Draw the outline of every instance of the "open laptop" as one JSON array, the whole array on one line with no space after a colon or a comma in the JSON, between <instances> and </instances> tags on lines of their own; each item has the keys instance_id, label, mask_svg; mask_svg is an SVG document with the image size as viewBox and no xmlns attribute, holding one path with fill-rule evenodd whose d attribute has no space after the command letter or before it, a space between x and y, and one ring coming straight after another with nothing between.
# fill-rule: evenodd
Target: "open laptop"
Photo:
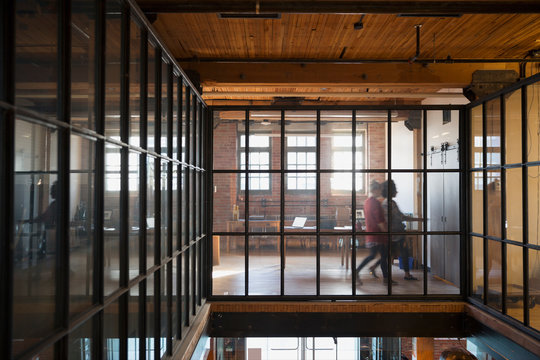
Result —
<instances>
[{"instance_id":1,"label":"open laptop","mask_svg":"<svg viewBox=\"0 0 540 360\"><path fill-rule=\"evenodd\" d=\"M293 228L303 228L307 220L307 217L295 217L293 222L291 226Z\"/></svg>"}]
</instances>

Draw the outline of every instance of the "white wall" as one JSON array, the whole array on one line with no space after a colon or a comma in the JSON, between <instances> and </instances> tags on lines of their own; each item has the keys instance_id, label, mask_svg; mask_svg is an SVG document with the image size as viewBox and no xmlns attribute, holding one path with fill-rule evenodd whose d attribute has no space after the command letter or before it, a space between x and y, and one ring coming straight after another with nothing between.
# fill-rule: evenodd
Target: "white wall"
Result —
<instances>
[{"instance_id":1,"label":"white wall","mask_svg":"<svg viewBox=\"0 0 540 360\"><path fill-rule=\"evenodd\" d=\"M414 166L414 160L415 154L413 153L414 147L413 140L413 132L409 130L405 127L404 122L392 122L392 148L391 152L393 165L398 164L400 168L407 168L412 169ZM412 174L398 173L392 173L392 177L397 187L398 193L395 199L400 209L404 213L414 213L414 202L415 188L414 179Z\"/></svg>"}]
</instances>

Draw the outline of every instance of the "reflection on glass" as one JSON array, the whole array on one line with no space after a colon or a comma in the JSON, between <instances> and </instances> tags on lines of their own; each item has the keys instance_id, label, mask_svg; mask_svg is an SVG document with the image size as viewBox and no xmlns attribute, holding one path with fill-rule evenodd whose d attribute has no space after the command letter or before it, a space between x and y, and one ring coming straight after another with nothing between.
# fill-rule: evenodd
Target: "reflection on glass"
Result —
<instances>
[{"instance_id":1,"label":"reflection on glass","mask_svg":"<svg viewBox=\"0 0 540 360\"><path fill-rule=\"evenodd\" d=\"M189 128L190 130L188 135L189 137L189 164L195 164L196 152L195 150L197 145L196 142L196 131L198 123L197 122L198 117L197 116L197 111L198 109L196 105L197 103L197 96L192 92L190 92L190 104L189 102L190 107L189 112L190 110Z\"/></svg>"},{"instance_id":2,"label":"reflection on glass","mask_svg":"<svg viewBox=\"0 0 540 360\"><path fill-rule=\"evenodd\" d=\"M121 47L117 41L121 36L121 17L117 15L121 12L121 7L119 2L115 0L107 0L106 5L106 29L105 50L105 57L106 61L105 68L105 136L120 138L120 81Z\"/></svg>"},{"instance_id":3,"label":"reflection on glass","mask_svg":"<svg viewBox=\"0 0 540 360\"><path fill-rule=\"evenodd\" d=\"M189 242L188 231L187 227L189 223L188 222L188 216L189 218L188 209L188 189L186 185L186 181L188 172L188 168L182 166L181 173L182 178L181 182L182 190L181 188L182 193L181 210L181 217L182 225L181 223L182 235L181 233L182 240L181 242L182 246L187 245Z\"/></svg>"},{"instance_id":4,"label":"reflection on glass","mask_svg":"<svg viewBox=\"0 0 540 360\"><path fill-rule=\"evenodd\" d=\"M138 359L139 353L140 343L139 338L140 334L139 323L140 312L139 305L139 293L140 285L130 288L128 298L128 327L127 331L128 355L128 359Z\"/></svg>"},{"instance_id":5,"label":"reflection on glass","mask_svg":"<svg viewBox=\"0 0 540 360\"><path fill-rule=\"evenodd\" d=\"M284 279L285 277L284 289L285 295L316 295L316 237L308 235L294 236L285 236L285 262Z\"/></svg>"},{"instance_id":6,"label":"reflection on glass","mask_svg":"<svg viewBox=\"0 0 540 360\"><path fill-rule=\"evenodd\" d=\"M18 354L50 334L54 328L55 312L54 307L56 295L57 219L60 210L56 200L59 193L57 159L58 130L31 124L17 119L15 125L15 146L14 207L13 211L14 225L13 308L13 338L17 339L13 344L13 353ZM39 322L32 313L36 312L40 313ZM29 307L34 308L33 312L28 311Z\"/></svg>"},{"instance_id":7,"label":"reflection on glass","mask_svg":"<svg viewBox=\"0 0 540 360\"><path fill-rule=\"evenodd\" d=\"M537 83L527 86L527 124L528 128L527 153L527 159L523 159L529 162L540 161L540 85L537 81Z\"/></svg>"},{"instance_id":8,"label":"reflection on glass","mask_svg":"<svg viewBox=\"0 0 540 360\"><path fill-rule=\"evenodd\" d=\"M388 167L387 154L387 137L388 115L388 111L378 111L356 110L356 145L357 149L356 170L367 169L385 169ZM360 145L365 144L363 149ZM392 116L396 115L392 112Z\"/></svg>"},{"instance_id":9,"label":"reflection on glass","mask_svg":"<svg viewBox=\"0 0 540 360\"><path fill-rule=\"evenodd\" d=\"M540 327L540 306L534 306L534 300L540 289L538 281L540 272L540 250L528 249L529 272L529 297L528 302L530 322L530 327L539 331Z\"/></svg>"},{"instance_id":10,"label":"reflection on glass","mask_svg":"<svg viewBox=\"0 0 540 360\"><path fill-rule=\"evenodd\" d=\"M483 202L483 172L479 171L471 172L471 203L472 209L471 213L472 219L472 232L480 234L483 234L484 215Z\"/></svg>"},{"instance_id":11,"label":"reflection on glass","mask_svg":"<svg viewBox=\"0 0 540 360\"><path fill-rule=\"evenodd\" d=\"M169 261L166 267L162 267L159 272L161 281L160 284L160 358L164 355L166 351L166 340L168 328L168 308L167 304L168 302L167 293L168 295L167 286L167 282L168 276L166 268L172 265Z\"/></svg>"},{"instance_id":12,"label":"reflection on glass","mask_svg":"<svg viewBox=\"0 0 540 360\"><path fill-rule=\"evenodd\" d=\"M121 179L120 168L121 148L106 142L105 147L105 178L104 211L103 215L104 225L104 247L105 257L104 261L105 271L105 279L104 290L105 296L109 295L118 288L120 277L120 258L119 254L120 248L120 187Z\"/></svg>"},{"instance_id":13,"label":"reflection on glass","mask_svg":"<svg viewBox=\"0 0 540 360\"><path fill-rule=\"evenodd\" d=\"M201 260L200 262L201 256L201 243L199 240L193 248L193 261L195 272L194 292L197 305L200 305L201 297Z\"/></svg>"},{"instance_id":14,"label":"reflection on glass","mask_svg":"<svg viewBox=\"0 0 540 360\"><path fill-rule=\"evenodd\" d=\"M473 168L480 168L484 166L483 161L483 132L482 105L479 105L471 109L470 140L471 157L470 161Z\"/></svg>"},{"instance_id":15,"label":"reflection on glass","mask_svg":"<svg viewBox=\"0 0 540 360\"><path fill-rule=\"evenodd\" d=\"M488 286L487 301L489 305L500 311L502 310L502 269L501 250L502 246L500 242L492 240L488 240L487 263Z\"/></svg>"},{"instance_id":16,"label":"reflection on glass","mask_svg":"<svg viewBox=\"0 0 540 360\"><path fill-rule=\"evenodd\" d=\"M33 6L27 1L18 1L14 3L16 15L15 24L15 100L16 106L27 108L47 117L55 118L57 111L57 84L58 78L57 71L58 67L50 65L58 62L58 1L45 0ZM41 9L52 9L45 12Z\"/></svg>"},{"instance_id":17,"label":"reflection on glass","mask_svg":"<svg viewBox=\"0 0 540 360\"><path fill-rule=\"evenodd\" d=\"M147 149L150 151L155 151L155 147L156 127L155 123L156 119L156 50L150 41L148 44L148 65L147 92L147 134L148 138Z\"/></svg>"},{"instance_id":18,"label":"reflection on glass","mask_svg":"<svg viewBox=\"0 0 540 360\"><path fill-rule=\"evenodd\" d=\"M507 244L506 249L507 282L506 286L507 298L506 297L507 314L521 322L524 322L523 305L523 248L518 246Z\"/></svg>"},{"instance_id":19,"label":"reflection on glass","mask_svg":"<svg viewBox=\"0 0 540 360\"><path fill-rule=\"evenodd\" d=\"M521 108L522 94L520 89L519 89L509 94L505 95L505 117L506 115L505 124L505 145L506 157L505 164L522 163L522 146L521 137L522 133L521 124L522 119L521 118L522 112Z\"/></svg>"},{"instance_id":20,"label":"reflection on glass","mask_svg":"<svg viewBox=\"0 0 540 360\"><path fill-rule=\"evenodd\" d=\"M391 111L391 135L392 141L391 148L392 162L391 167L394 169L421 169L423 166L423 159L422 155L423 149L423 110L402 110L400 111Z\"/></svg>"},{"instance_id":21,"label":"reflection on glass","mask_svg":"<svg viewBox=\"0 0 540 360\"><path fill-rule=\"evenodd\" d=\"M512 168L506 170L506 197L505 201L506 205L506 238L514 241L523 242L523 227L522 186L522 168Z\"/></svg>"},{"instance_id":22,"label":"reflection on glass","mask_svg":"<svg viewBox=\"0 0 540 360\"><path fill-rule=\"evenodd\" d=\"M175 72L172 81L172 107L173 111L172 116L173 125L172 142L172 158L176 160L179 159L179 150L180 152L182 147L180 135L181 135L181 125L179 117L179 101L178 99L179 89L181 89L181 81L177 76Z\"/></svg>"},{"instance_id":23,"label":"reflection on glass","mask_svg":"<svg viewBox=\"0 0 540 360\"><path fill-rule=\"evenodd\" d=\"M178 267L179 265L179 257L173 257L172 264L172 299L171 297L172 305L172 339L180 339L179 328L179 313L180 309L178 307L179 294L178 283L178 278L182 272Z\"/></svg>"},{"instance_id":24,"label":"reflection on glass","mask_svg":"<svg viewBox=\"0 0 540 360\"><path fill-rule=\"evenodd\" d=\"M71 21L72 25L71 40L71 120L72 124L88 128L93 130L95 126L94 115L94 65L95 61L94 57L95 39L95 3L90 0L74 0L72 3L72 14Z\"/></svg>"},{"instance_id":25,"label":"reflection on glass","mask_svg":"<svg viewBox=\"0 0 540 360\"><path fill-rule=\"evenodd\" d=\"M245 211L244 192L238 190L241 179L241 174L225 174L215 173L213 176L213 184L214 188L213 199L213 232L245 232ZM268 211L276 211L272 208L269 208Z\"/></svg>"},{"instance_id":26,"label":"reflection on glass","mask_svg":"<svg viewBox=\"0 0 540 360\"><path fill-rule=\"evenodd\" d=\"M500 103L500 98L497 98L486 102L486 140L487 162L486 166L501 165L501 126Z\"/></svg>"},{"instance_id":27,"label":"reflection on glass","mask_svg":"<svg viewBox=\"0 0 540 360\"><path fill-rule=\"evenodd\" d=\"M120 350L119 316L120 312L119 300L116 300L105 308L103 318L104 325L103 326L103 357L108 360L114 360L119 358Z\"/></svg>"},{"instance_id":28,"label":"reflection on glass","mask_svg":"<svg viewBox=\"0 0 540 360\"><path fill-rule=\"evenodd\" d=\"M195 236L200 238L201 234L201 211L200 213L201 207L201 193L200 195L201 189L201 175L200 171L194 171L195 187L194 197L195 203L195 209L194 207L195 215Z\"/></svg>"},{"instance_id":29,"label":"reflection on glass","mask_svg":"<svg viewBox=\"0 0 540 360\"><path fill-rule=\"evenodd\" d=\"M527 168L528 180L528 230L528 243L536 245L540 245L540 171L540 166L532 166Z\"/></svg>"},{"instance_id":30,"label":"reflection on glass","mask_svg":"<svg viewBox=\"0 0 540 360\"><path fill-rule=\"evenodd\" d=\"M161 132L160 136L161 140L161 154L167 156L170 149L168 149L168 139L167 139L169 119L168 120L169 112L169 95L173 95L168 93L169 67L168 63L162 61L161 64Z\"/></svg>"},{"instance_id":31,"label":"reflection on glass","mask_svg":"<svg viewBox=\"0 0 540 360\"><path fill-rule=\"evenodd\" d=\"M179 193L180 195L178 183L179 176L181 172L181 166L171 165L173 169L172 190L172 230L172 251L179 250L181 249L180 228L180 220L181 218L179 204Z\"/></svg>"},{"instance_id":32,"label":"reflection on glass","mask_svg":"<svg viewBox=\"0 0 540 360\"><path fill-rule=\"evenodd\" d=\"M139 275L139 238L141 222L140 221L140 205L139 190L140 186L139 182L140 178L140 161L144 156L135 152L129 152L129 204L128 208L129 214L129 231L128 235L129 249L129 279L132 279Z\"/></svg>"},{"instance_id":33,"label":"reflection on glass","mask_svg":"<svg viewBox=\"0 0 540 360\"><path fill-rule=\"evenodd\" d=\"M181 117L181 131L182 137L181 141L182 151L181 161L185 163L187 159L186 155L186 141L188 126L187 110L188 104L188 98L189 100L188 94L190 90L182 81L181 88L182 86L182 91L181 108L182 112Z\"/></svg>"},{"instance_id":34,"label":"reflection on glass","mask_svg":"<svg viewBox=\"0 0 540 360\"><path fill-rule=\"evenodd\" d=\"M427 165L428 169L459 169L459 151L457 142L459 137L459 110L438 110L436 111L427 111Z\"/></svg>"},{"instance_id":35,"label":"reflection on glass","mask_svg":"<svg viewBox=\"0 0 540 360\"><path fill-rule=\"evenodd\" d=\"M161 242L161 258L162 260L166 258L168 253L168 237L169 233L168 224L168 200L169 196L168 185L168 166L173 166L168 164L164 159L161 163L161 171L160 175L161 179L161 193L160 191L161 199L161 227L160 232Z\"/></svg>"},{"instance_id":36,"label":"reflection on glass","mask_svg":"<svg viewBox=\"0 0 540 360\"><path fill-rule=\"evenodd\" d=\"M353 149L352 124L352 111L320 111L321 129L320 145L321 161L321 169L339 169L352 170L353 160L352 147ZM361 133L357 134L356 143L357 151L356 158L363 159L362 153L365 147L365 139Z\"/></svg>"},{"instance_id":37,"label":"reflection on glass","mask_svg":"<svg viewBox=\"0 0 540 360\"><path fill-rule=\"evenodd\" d=\"M68 358L75 360L87 360L93 358L92 353L92 339L93 335L92 328L92 320L90 319L69 334L68 345ZM44 356L43 359L48 359ZM39 359L42 359L40 356Z\"/></svg>"},{"instance_id":38,"label":"reflection on glass","mask_svg":"<svg viewBox=\"0 0 540 360\"><path fill-rule=\"evenodd\" d=\"M130 84L129 91L129 103L130 113L129 128L130 132L129 139L131 144L138 146L140 145L140 108L141 104L140 100L141 86L141 31L136 21L132 18L130 25L130 39L129 80Z\"/></svg>"},{"instance_id":39,"label":"reflection on glass","mask_svg":"<svg viewBox=\"0 0 540 360\"><path fill-rule=\"evenodd\" d=\"M250 236L248 241L250 250L249 257L249 295L279 295L281 290L280 280L281 270L280 251L281 245L279 236L262 235L260 236Z\"/></svg>"},{"instance_id":40,"label":"reflection on glass","mask_svg":"<svg viewBox=\"0 0 540 360\"><path fill-rule=\"evenodd\" d=\"M472 237L472 265L471 269L472 291L472 296L481 300L484 296L484 267L483 263L484 253L484 239L476 237Z\"/></svg>"},{"instance_id":41,"label":"reflection on glass","mask_svg":"<svg viewBox=\"0 0 540 360\"><path fill-rule=\"evenodd\" d=\"M488 236L501 237L501 192L500 171L488 171L487 174L488 177L486 193L487 197L487 203L486 216Z\"/></svg>"},{"instance_id":42,"label":"reflection on glass","mask_svg":"<svg viewBox=\"0 0 540 360\"><path fill-rule=\"evenodd\" d=\"M70 311L72 315L83 311L91 304L93 291L92 285L93 279L93 270L94 222L94 201L95 143L79 136L71 135L70 154L70 207L69 211L70 229Z\"/></svg>"},{"instance_id":43,"label":"reflection on glass","mask_svg":"<svg viewBox=\"0 0 540 360\"><path fill-rule=\"evenodd\" d=\"M156 187L155 176L156 166L157 161L154 157L148 156L147 161L147 201L146 224L147 234L146 232L147 252L147 257L146 264L147 269L151 268L155 263L155 251L156 247L155 240L155 225L156 221L155 216L156 207L155 202L155 193Z\"/></svg>"},{"instance_id":44,"label":"reflection on glass","mask_svg":"<svg viewBox=\"0 0 540 360\"><path fill-rule=\"evenodd\" d=\"M146 281L146 359L155 359L155 344L154 337L156 336L155 321L155 301L157 301L155 294L154 282L159 279L155 279L155 273L150 274Z\"/></svg>"},{"instance_id":45,"label":"reflection on glass","mask_svg":"<svg viewBox=\"0 0 540 360\"><path fill-rule=\"evenodd\" d=\"M189 318L189 314L188 310L189 304L188 292L189 286L189 275L190 277L189 268L189 259L185 251L181 255L181 261L180 266L182 275L181 284L181 313L182 325L185 325Z\"/></svg>"},{"instance_id":46,"label":"reflection on glass","mask_svg":"<svg viewBox=\"0 0 540 360\"><path fill-rule=\"evenodd\" d=\"M236 170L245 165L245 147L246 143L245 138L245 112L241 111L215 111L214 116L213 127L214 131L213 152L213 165L214 169L225 170ZM265 165L269 166L270 152L270 136L259 134L252 134L249 140L251 147L254 147L252 157L257 155L257 159L253 159L258 161L263 153L263 159L267 159ZM271 149L276 152L275 146ZM272 129L276 125L270 125Z\"/></svg>"},{"instance_id":47,"label":"reflection on glass","mask_svg":"<svg viewBox=\"0 0 540 360\"><path fill-rule=\"evenodd\" d=\"M46 350L41 351L32 358L34 359L47 360L54 359L55 353L55 345L52 345L45 349Z\"/></svg>"}]
</instances>

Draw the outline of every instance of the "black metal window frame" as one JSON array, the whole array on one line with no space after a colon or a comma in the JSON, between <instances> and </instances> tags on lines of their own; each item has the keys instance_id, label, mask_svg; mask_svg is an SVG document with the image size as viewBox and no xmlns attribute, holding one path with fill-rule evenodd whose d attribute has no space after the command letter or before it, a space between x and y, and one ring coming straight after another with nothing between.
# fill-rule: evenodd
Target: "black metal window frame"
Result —
<instances>
[{"instance_id":1,"label":"black metal window frame","mask_svg":"<svg viewBox=\"0 0 540 360\"><path fill-rule=\"evenodd\" d=\"M468 255L468 279L467 295L469 301L504 321L510 323L523 331L536 338L540 338L538 334L539 329L531 328L530 318L531 298L529 283L529 259L528 255L530 250L539 251L540 246L529 243L528 210L528 169L532 166L540 166L539 161L529 161L528 156L528 87L540 83L540 73L519 82L498 92L469 104L466 108L468 121L468 126L466 132L469 140L473 136L471 122L473 109L481 107L482 111L482 162L480 167L471 157L467 157L467 194L468 198L467 207L468 218L472 219L473 214L472 203L472 191L478 179L471 180L471 176L482 173L482 216L483 226L482 233L473 232L471 222L468 223L467 233ZM500 310L490 305L490 298L493 302L493 296L490 297L490 284L489 277L484 270L481 299L476 296L473 287L473 252L472 247L473 237L482 240L483 261L482 268L487 270L489 258L489 242L500 243L501 253L497 255L501 260L501 277ZM522 242L512 240L507 238L506 221L507 210L506 193L506 173L512 169L521 169L522 185ZM509 245L522 249L523 255L523 288L521 293L523 317L523 322L513 318L508 314L507 271L508 267L507 258L507 249ZM506 108L505 95L510 94L516 91L521 91L521 162L515 163L506 163ZM500 176L501 208L500 231L501 237L489 235L488 228L488 194L487 190L488 180L488 174L494 171L498 172ZM488 147L487 120L487 111L486 104L492 101L499 101L500 123L498 130L500 134L500 159L499 164L493 165L488 160Z\"/></svg>"},{"instance_id":2,"label":"black metal window frame","mask_svg":"<svg viewBox=\"0 0 540 360\"><path fill-rule=\"evenodd\" d=\"M281 111L281 168L268 170L270 174L281 174L281 189L286 189L285 180L286 174L299 171L286 169L285 120L287 110L315 110L317 114L316 148L317 156L317 166L313 171L316 175L316 192L316 231L312 232L299 231L291 232L284 229L284 224L282 220L279 232L258 232L249 230L249 186L245 192L245 210L243 215L246 220L243 231L233 232L213 231L212 211L208 213L208 233L212 236L235 236L244 237L245 270L244 295L212 295L212 276L208 277L207 287L208 299L214 301L242 301L265 300L299 301L320 300L412 300L463 300L465 296L465 266L466 262L465 247L465 215L462 207L459 215L460 231L427 231L427 220L424 216L423 230L408 232L408 234L421 236L424 248L423 258L427 258L427 235L460 235L460 274L459 295L428 294L428 268L424 266L423 287L423 294L398 295L392 293L392 283L388 281L388 293L384 295L356 295L356 273L352 272L351 281L352 294L348 295L320 295L320 236L350 236L355 240L358 234L354 225L350 232L340 232L320 230L320 178L322 174L350 172L364 174L383 173L390 181L393 173L414 173L423 175L423 197L422 212L426 215L427 207L427 178L429 173L458 173L460 177L460 201L465 204L465 193L464 181L466 149L460 152L460 169L428 169L427 156L423 157L422 167L418 169L356 169L354 156L352 162L352 170L328 170L320 168L321 153L320 148L321 120L320 112L326 110L352 110L352 134L356 133L357 120L356 111L373 110L387 111L386 123L388 128L387 143L388 164L391 164L392 135L391 130L392 110L423 110L423 119L422 128L427 130L427 111L458 110L460 119L459 134L460 138L464 138L464 106L445 105L441 106L430 105L418 106L377 106L324 106L278 107L252 106L217 106L208 108L213 115L209 118L214 120L214 113L221 111L244 111L246 123L244 134L249 138L249 111ZM284 270L285 266L284 239L287 235L308 235L316 237L317 249L316 269L317 277L316 295L284 295ZM281 255L281 295L249 295L249 237L254 235L268 235L279 236ZM210 188L213 189L214 174L242 174L246 177L257 170L249 170L248 159L244 160L248 165L245 170L236 170L214 169L211 155L208 159ZM352 215L357 208L356 199L356 176L352 176ZM284 207L286 190L281 190L281 219L285 218ZM427 132L423 131L423 153L427 154ZM356 250L353 245L351 269L356 267ZM207 273L212 274L212 255L209 256ZM356 138L354 135L352 152L356 153ZM374 234L390 235L388 231ZM211 198L208 209L213 209ZM208 134L213 141L214 133ZM392 268L389 261L389 275ZM249 152L249 140L246 145ZM211 255L213 249L207 249ZM391 234L400 235L400 233L394 232ZM208 148L213 148L213 142Z\"/></svg>"},{"instance_id":3,"label":"black metal window frame","mask_svg":"<svg viewBox=\"0 0 540 360\"><path fill-rule=\"evenodd\" d=\"M206 105L194 86L175 60L133 0L119 0L121 11L121 34L118 40L121 44L120 121L120 138L106 137L105 132L105 74L106 2L96 0L91 4L95 10L95 55L92 65L95 69L94 87L95 95L93 109L95 116L95 128L85 128L71 122L71 25L72 9L70 0L59 0L57 5L58 44L57 61L58 111L55 120L15 104L15 48L16 2L2 2L2 24L0 31L2 85L0 89L0 158L2 163L0 180L1 218L0 276L3 284L0 299L1 336L0 351L6 358L31 358L53 347L55 359L67 358L70 334L84 324L90 324L92 330L90 339L92 358L101 359L104 355L104 315L109 306L118 303L119 359L128 359L128 298L132 289L138 291L138 320L139 356L146 357L147 278L154 277L154 358L161 358L160 343L161 334L166 333L165 355L171 357L207 298L204 289L206 260L204 253L206 238L204 216L206 208L202 194L206 174L203 132L206 128ZM56 320L54 329L40 341L16 354L13 348L13 335L14 225L15 125L18 120L56 130L58 134L58 149L59 213L57 238L59 250L54 310ZM83 313L72 317L69 312L70 280L69 217L70 138L73 134L91 140L94 145L95 155L94 225L92 303ZM128 214L131 210L129 206L129 154L137 154L140 164L139 193L140 197L139 222L146 223L146 189L147 158L151 157L164 164L163 169L167 174L167 193L163 198L166 203L159 207L160 196L161 166L155 166L156 194L156 211L155 264L148 269L146 262L146 227L141 226L139 232L139 274L133 278L129 277ZM104 297L104 252L103 219L105 184L105 165L106 143L120 148L120 214L120 287L109 296ZM139 145L131 144L129 131L130 121L129 86L130 26L138 26L141 34L141 55L140 94L140 110L141 140ZM149 71L156 72L155 151L147 150L147 77ZM183 183L179 172L176 178L177 211L181 219L192 218L193 222L178 221L175 240L172 235L173 168L182 169L198 180L194 194ZM182 101L183 92L188 93L196 110L186 115L187 129L194 129L188 136L197 147L182 149L182 109L191 103ZM163 129L167 137L167 154L160 153L160 120L162 100L167 108L167 129ZM160 253L159 220L162 207L167 213L167 234L163 258ZM156 67L148 70L147 49L149 40L156 45ZM167 84L161 84L161 58L166 59ZM176 302L173 304L173 258L176 265ZM182 226L188 226L190 237L182 241ZM162 302L167 304L165 322L161 321ZM161 85L168 87L167 99L161 99ZM177 95L176 114L173 118L173 90ZM173 120L177 130L176 143L173 147ZM176 333L172 331L173 311L176 315ZM196 201L191 210L198 213L189 214L189 204ZM182 307L191 308L185 317ZM182 160L183 150L191 154ZM173 148L179 152L173 158Z\"/></svg>"},{"instance_id":4,"label":"black metal window frame","mask_svg":"<svg viewBox=\"0 0 540 360\"><path fill-rule=\"evenodd\" d=\"M264 153L268 154L268 162L269 171L272 167L272 156L271 158L272 150L271 138L269 134L268 138L269 143L267 147L250 147L248 158L252 152ZM246 157L245 153L247 150L245 139L245 135L240 135L238 139L238 143L242 145L242 137L244 137L244 146L240 145L238 152L238 168L242 170L242 166L247 166L247 164L241 164L243 159L245 162ZM268 188L261 189L259 185L259 189L253 189L251 193L262 194L266 194L271 193L272 189L272 183L270 178L268 179L269 183ZM238 188L242 194L245 192L245 183L243 188L242 185L242 181L249 181L249 179L238 179ZM263 136L269 133L263 132L258 132L253 135L259 136ZM260 169L261 164L256 162L255 166L260 167L255 170L267 171ZM259 177L262 173L254 173Z\"/></svg>"},{"instance_id":5,"label":"black metal window frame","mask_svg":"<svg viewBox=\"0 0 540 360\"><path fill-rule=\"evenodd\" d=\"M315 188L308 187L307 179L312 177L309 175L317 175L314 171L318 163L317 156L317 132L315 131L311 133L302 132L297 134L293 132L287 132L285 139L285 145L284 164L286 165L287 175L285 178L285 188L287 193L292 194L312 194L317 190L317 186L315 183ZM295 138L303 137L307 138L311 136L315 138L315 145L311 146L306 145L304 146L293 146L289 144L288 137L297 137ZM306 164L298 164L298 153L304 153L306 156ZM307 160L307 154L311 154L315 155L315 164L309 164ZM296 179L296 188L289 188L289 177ZM298 188L298 180L302 176L306 182L303 188ZM289 163L289 156L290 152L296 154L296 161L293 163ZM298 169L298 165L305 165L306 169ZM310 165L314 166L314 169L308 169ZM297 168L295 169L290 169L291 165Z\"/></svg>"}]
</instances>

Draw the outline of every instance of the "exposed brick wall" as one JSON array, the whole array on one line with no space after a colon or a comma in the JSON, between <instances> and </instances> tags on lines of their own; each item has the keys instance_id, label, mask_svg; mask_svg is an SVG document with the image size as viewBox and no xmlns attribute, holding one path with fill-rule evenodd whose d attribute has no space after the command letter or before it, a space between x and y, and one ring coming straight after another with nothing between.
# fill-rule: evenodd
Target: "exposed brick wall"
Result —
<instances>
[{"instance_id":1,"label":"exposed brick wall","mask_svg":"<svg viewBox=\"0 0 540 360\"><path fill-rule=\"evenodd\" d=\"M466 349L466 338L461 339L449 338L451 339L439 338L435 338L433 345L433 360L439 360L441 353L445 350L456 347ZM410 360L414 359L413 354L413 338L409 337L401 338L401 349L402 355L404 355Z\"/></svg>"},{"instance_id":2,"label":"exposed brick wall","mask_svg":"<svg viewBox=\"0 0 540 360\"><path fill-rule=\"evenodd\" d=\"M238 182L236 174L214 174L214 190L213 205L214 231L227 231L227 221L233 220L233 205L239 205L239 218L243 220L245 212L245 198L244 193L237 190ZM234 170L238 169L239 140L237 134L238 122L233 121L227 122L221 122L214 130L214 138L213 155L214 169L227 170ZM367 146L366 151L366 165L372 169L384 169L386 165L386 123L371 123L366 131ZM280 174L272 175L271 194L250 193L250 215L260 215L268 219L278 219L280 214ZM285 195L285 225L290 225L294 216L309 216L307 226L315 225L314 219L316 212L316 192L295 194L288 191ZM337 207L352 207L350 192L337 192L331 190L331 174L321 174L321 218L335 218ZM331 137L322 136L321 141L321 169L330 169L332 160L331 151L332 144ZM281 163L281 136L271 136L271 163L272 169L280 169ZM372 178L384 182L385 174L369 174L363 188L368 189L369 182ZM368 197L366 193L357 193L357 208L362 208L364 200ZM275 135L279 135L279 130L275 131Z\"/></svg>"}]
</instances>

